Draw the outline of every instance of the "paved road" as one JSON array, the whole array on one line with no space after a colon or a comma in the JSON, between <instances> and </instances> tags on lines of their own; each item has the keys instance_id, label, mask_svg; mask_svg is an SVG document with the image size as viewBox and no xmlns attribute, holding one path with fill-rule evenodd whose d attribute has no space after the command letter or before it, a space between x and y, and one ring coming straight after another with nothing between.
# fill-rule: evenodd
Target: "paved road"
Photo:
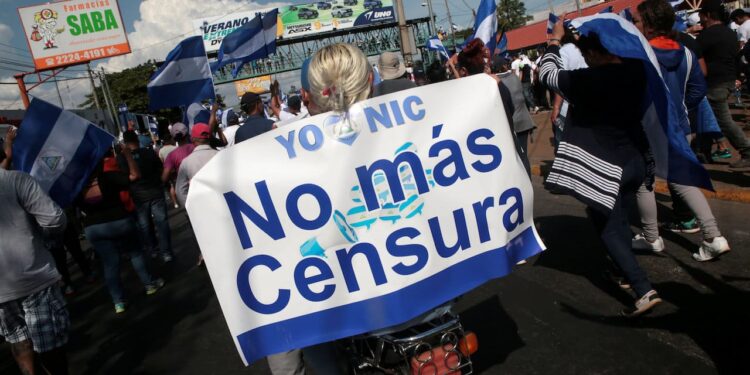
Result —
<instances>
[{"instance_id":1,"label":"paved road","mask_svg":"<svg viewBox=\"0 0 750 375\"><path fill-rule=\"evenodd\" d=\"M538 228L549 249L509 276L483 285L462 298L458 305L464 324L479 335L480 349L474 359L479 374L630 374L634 373L679 374L750 374L750 330L750 255L746 250L750 242L750 228L745 217L750 205L724 201L710 201L721 226L734 250L719 261L699 264L690 259L690 253L698 247L699 235L665 235L668 248L662 255L644 254L638 257L666 302L654 313L635 321L619 318L616 313L632 298L602 276L605 259L581 205L567 196L550 195L542 190L538 179L534 181L537 192L535 214ZM132 305L125 315L115 316L105 289L99 284L83 286L80 292L69 300L73 325L69 345L72 374L268 374L268 367L263 361L245 369L235 350L206 271L193 266L198 249L187 231L184 212L171 212L171 218L179 260L172 265L157 268L167 280L167 286L155 296L142 296L131 269L125 272ZM18 374L6 344L0 344L0 374ZM665 207L669 205L666 197L660 197Z\"/></svg>"}]
</instances>

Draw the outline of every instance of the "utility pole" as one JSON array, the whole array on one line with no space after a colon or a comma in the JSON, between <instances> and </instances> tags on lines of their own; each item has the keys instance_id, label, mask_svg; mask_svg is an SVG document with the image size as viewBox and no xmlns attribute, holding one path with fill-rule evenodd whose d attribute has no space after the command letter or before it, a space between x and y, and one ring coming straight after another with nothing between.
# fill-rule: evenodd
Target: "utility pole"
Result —
<instances>
[{"instance_id":1,"label":"utility pole","mask_svg":"<svg viewBox=\"0 0 750 375\"><path fill-rule=\"evenodd\" d=\"M426 1L427 5L429 14L430 22L429 20L430 31L431 35L435 35L437 34L437 30L435 26L435 15L433 9L432 0L428 0Z\"/></svg>"},{"instance_id":2,"label":"utility pole","mask_svg":"<svg viewBox=\"0 0 750 375\"><path fill-rule=\"evenodd\" d=\"M405 62L411 63L414 50L412 41L409 35L409 30L406 24L406 19L403 4L403 0L394 0L394 4L396 8L398 21L398 25L400 33L401 45L401 49Z\"/></svg>"},{"instance_id":3,"label":"utility pole","mask_svg":"<svg viewBox=\"0 0 750 375\"><path fill-rule=\"evenodd\" d=\"M101 106L95 89L96 89L93 77L93 74L90 65L90 63L87 63L87 69L92 89L92 93L95 103L97 109L101 109Z\"/></svg>"},{"instance_id":4,"label":"utility pole","mask_svg":"<svg viewBox=\"0 0 750 375\"><path fill-rule=\"evenodd\" d=\"M445 0L445 4L450 28L452 41L454 50L458 49L457 48L457 44L456 43L454 25L452 21L452 18L448 2L448 0Z\"/></svg>"},{"instance_id":5,"label":"utility pole","mask_svg":"<svg viewBox=\"0 0 750 375\"><path fill-rule=\"evenodd\" d=\"M111 93L106 76L105 72L103 67L101 67L101 71L99 76L102 84L103 90L102 90L105 96L105 101L108 101L109 113L117 127L118 130L122 129L120 128L120 121L116 111L117 111L112 98Z\"/></svg>"}]
</instances>

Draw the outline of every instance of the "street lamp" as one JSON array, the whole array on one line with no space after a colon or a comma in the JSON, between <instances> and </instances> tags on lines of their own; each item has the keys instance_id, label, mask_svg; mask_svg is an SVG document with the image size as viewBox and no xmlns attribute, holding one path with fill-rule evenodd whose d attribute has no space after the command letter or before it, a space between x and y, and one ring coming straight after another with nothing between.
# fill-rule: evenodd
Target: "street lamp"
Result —
<instances>
[{"instance_id":1,"label":"street lamp","mask_svg":"<svg viewBox=\"0 0 750 375\"><path fill-rule=\"evenodd\" d=\"M420 6L425 7L425 5L428 9L429 15L430 22L429 20L430 31L431 35L436 35L436 31L434 23L435 16L433 11L432 4L432 0L427 0L427 2L422 2Z\"/></svg>"}]
</instances>

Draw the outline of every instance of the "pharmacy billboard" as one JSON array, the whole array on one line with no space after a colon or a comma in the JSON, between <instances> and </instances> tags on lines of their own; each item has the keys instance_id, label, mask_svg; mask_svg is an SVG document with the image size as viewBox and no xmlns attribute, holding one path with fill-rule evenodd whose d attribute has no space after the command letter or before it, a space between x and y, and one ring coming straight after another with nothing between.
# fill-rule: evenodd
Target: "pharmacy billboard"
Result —
<instances>
[{"instance_id":1,"label":"pharmacy billboard","mask_svg":"<svg viewBox=\"0 0 750 375\"><path fill-rule=\"evenodd\" d=\"M72 0L17 8L26 40L37 70L43 70L126 54L131 52L117 0Z\"/></svg>"}]
</instances>

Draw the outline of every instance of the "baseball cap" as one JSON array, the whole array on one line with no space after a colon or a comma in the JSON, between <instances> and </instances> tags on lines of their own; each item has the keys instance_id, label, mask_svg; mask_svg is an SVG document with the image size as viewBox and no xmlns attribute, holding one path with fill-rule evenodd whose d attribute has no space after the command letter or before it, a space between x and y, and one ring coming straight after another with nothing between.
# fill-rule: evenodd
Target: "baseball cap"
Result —
<instances>
[{"instance_id":1,"label":"baseball cap","mask_svg":"<svg viewBox=\"0 0 750 375\"><path fill-rule=\"evenodd\" d=\"M256 103L261 99L259 95L256 94L251 92L246 92L248 93L243 94L240 103L243 110L247 111L247 109L250 105L254 105Z\"/></svg>"},{"instance_id":2,"label":"baseball cap","mask_svg":"<svg viewBox=\"0 0 750 375\"><path fill-rule=\"evenodd\" d=\"M177 138L178 134L184 137L187 135L188 131L187 126L182 123L178 122L171 125L170 134L171 134L173 138Z\"/></svg>"},{"instance_id":3,"label":"baseball cap","mask_svg":"<svg viewBox=\"0 0 750 375\"><path fill-rule=\"evenodd\" d=\"M721 0L703 0L700 6L701 12L707 13L712 12L721 11L725 11L725 9L723 5Z\"/></svg>"},{"instance_id":4,"label":"baseball cap","mask_svg":"<svg viewBox=\"0 0 750 375\"><path fill-rule=\"evenodd\" d=\"M193 127L191 131L191 138L196 139L209 139L210 137L210 129L208 125L204 123L198 123L193 126Z\"/></svg>"},{"instance_id":5,"label":"baseball cap","mask_svg":"<svg viewBox=\"0 0 750 375\"><path fill-rule=\"evenodd\" d=\"M381 78L384 80L389 80L396 79L404 75L406 71L406 67L401 61L396 53L390 52L383 52L379 57L377 66L380 73Z\"/></svg>"}]
</instances>

